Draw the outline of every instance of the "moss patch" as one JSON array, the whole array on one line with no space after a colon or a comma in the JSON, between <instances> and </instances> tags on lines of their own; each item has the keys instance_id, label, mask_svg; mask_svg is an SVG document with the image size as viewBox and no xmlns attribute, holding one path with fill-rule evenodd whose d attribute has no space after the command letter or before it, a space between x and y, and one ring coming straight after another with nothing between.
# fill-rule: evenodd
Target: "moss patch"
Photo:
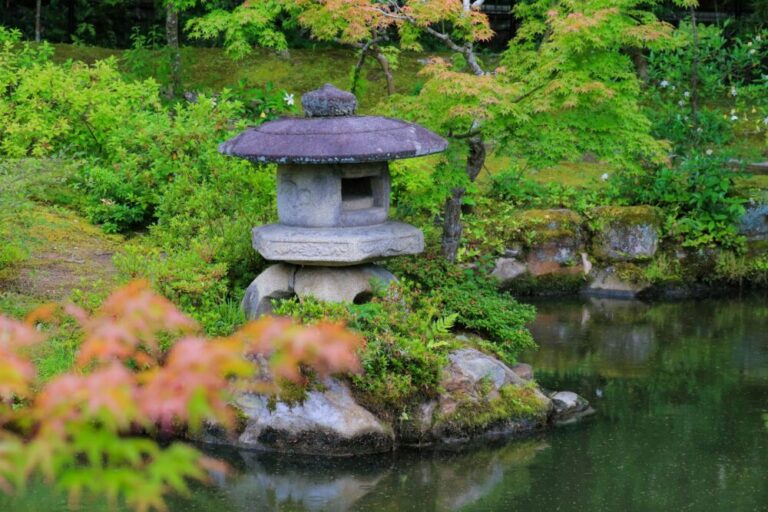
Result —
<instances>
[{"instance_id":1,"label":"moss patch","mask_svg":"<svg viewBox=\"0 0 768 512\"><path fill-rule=\"evenodd\" d=\"M0 291L26 297L22 302L28 303L63 300L70 297L75 289L104 295L116 285L116 271L112 263L112 256L119 249L123 238L115 235L106 235L97 227L68 210L41 205L35 205L29 215L30 223L26 227L25 240L29 256L27 260L0 276Z\"/></svg>"},{"instance_id":2,"label":"moss patch","mask_svg":"<svg viewBox=\"0 0 768 512\"><path fill-rule=\"evenodd\" d=\"M581 239L583 218L574 211L567 209L533 209L522 211L515 217L520 224L520 229L529 244L538 243L568 238Z\"/></svg>"},{"instance_id":3,"label":"moss patch","mask_svg":"<svg viewBox=\"0 0 768 512\"><path fill-rule=\"evenodd\" d=\"M614 225L651 225L656 227L660 227L663 221L663 212L658 208L653 206L641 205L635 206L605 206L594 208L590 216L596 221L602 221Z\"/></svg>"},{"instance_id":4,"label":"moss patch","mask_svg":"<svg viewBox=\"0 0 768 512\"><path fill-rule=\"evenodd\" d=\"M518 421L526 421L543 422L548 411L545 403L541 401L537 395L535 384L531 383L524 386L518 386L509 384L499 388L499 395L492 399L477 401L467 400L461 401L454 412L446 416L437 416L435 426L446 433L463 436L474 432L483 431L497 424Z\"/></svg>"}]
</instances>

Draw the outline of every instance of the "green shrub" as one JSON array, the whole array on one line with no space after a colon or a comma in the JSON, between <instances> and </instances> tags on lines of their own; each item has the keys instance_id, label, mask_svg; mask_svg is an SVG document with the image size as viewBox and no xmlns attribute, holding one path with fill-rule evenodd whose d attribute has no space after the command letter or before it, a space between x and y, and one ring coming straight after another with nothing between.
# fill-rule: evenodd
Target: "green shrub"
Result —
<instances>
[{"instance_id":1,"label":"green shrub","mask_svg":"<svg viewBox=\"0 0 768 512\"><path fill-rule=\"evenodd\" d=\"M621 173L617 187L618 199L633 204L643 204L660 206L666 214L665 229L668 235L686 247L720 247L738 249L743 245L744 239L738 232L737 221L743 215L745 199L735 193L734 180L739 175L729 168L724 158L702 154L684 158L677 167L663 167L656 170L640 174Z\"/></svg>"},{"instance_id":2,"label":"green shrub","mask_svg":"<svg viewBox=\"0 0 768 512\"><path fill-rule=\"evenodd\" d=\"M449 331L456 316L444 311L433 297L406 280L381 292L368 303L359 305L321 302L308 297L300 302L296 299L286 299L278 302L274 310L276 314L291 316L306 324L324 320L347 322L349 327L363 334L366 340L366 346L361 355L364 375L352 377L355 388L368 405L382 412L400 409L420 398L433 395L437 392L441 368L445 364L448 349L456 345Z\"/></svg>"},{"instance_id":3,"label":"green shrub","mask_svg":"<svg viewBox=\"0 0 768 512\"><path fill-rule=\"evenodd\" d=\"M698 45L694 44L693 28L690 22L683 22L674 33L672 44L667 48L650 52L648 64L650 86L645 93L646 113L653 122L653 135L669 140L678 154L686 154L715 148L731 142L735 135L767 131L765 121L768 117L768 96L764 93L768 74L768 29L729 39L725 35L728 25L697 25Z\"/></svg>"},{"instance_id":4,"label":"green shrub","mask_svg":"<svg viewBox=\"0 0 768 512\"><path fill-rule=\"evenodd\" d=\"M418 283L427 297L437 305L444 314L455 314L457 325L476 332L490 341L487 347L491 349L506 362L513 364L520 351L536 347L535 343L526 326L536 316L533 306L518 303L509 293L499 292L495 279L491 278L487 268L483 268L487 263L479 262L479 268L464 268L460 265L453 264L434 254L427 254L416 257L395 259L389 266L397 273Z\"/></svg>"},{"instance_id":5,"label":"green shrub","mask_svg":"<svg viewBox=\"0 0 768 512\"><path fill-rule=\"evenodd\" d=\"M212 262L193 246L188 250L166 254L156 247L134 244L125 246L123 251L114 257L115 264L125 281L140 278L149 280L155 290L178 305L183 311L201 323L208 335L228 335L245 320L237 301L230 295L226 264Z\"/></svg>"}]
</instances>

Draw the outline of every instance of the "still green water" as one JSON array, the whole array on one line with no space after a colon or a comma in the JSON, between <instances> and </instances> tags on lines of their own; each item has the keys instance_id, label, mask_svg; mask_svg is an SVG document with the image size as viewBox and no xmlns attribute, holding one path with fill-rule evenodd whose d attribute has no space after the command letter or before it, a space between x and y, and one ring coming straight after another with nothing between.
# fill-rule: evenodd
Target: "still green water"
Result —
<instances>
[{"instance_id":1,"label":"still green water","mask_svg":"<svg viewBox=\"0 0 768 512\"><path fill-rule=\"evenodd\" d=\"M215 478L211 486L197 488L191 497L171 500L171 512L223 512L271 510L302 511L573 511L768 511L768 432L763 415L768 409L768 300L764 297L649 304L625 301L593 300L537 303L539 314L532 328L541 350L521 358L534 364L539 381L550 388L574 390L591 400L599 413L586 422L522 440L501 440L461 449L432 452L401 451L394 454L344 460L286 457L252 453L222 453L236 470L229 478ZM24 499L0 501L0 510L47 512L65 510L65 500L43 487L37 487ZM94 503L83 510L100 511L104 507Z\"/></svg>"}]
</instances>

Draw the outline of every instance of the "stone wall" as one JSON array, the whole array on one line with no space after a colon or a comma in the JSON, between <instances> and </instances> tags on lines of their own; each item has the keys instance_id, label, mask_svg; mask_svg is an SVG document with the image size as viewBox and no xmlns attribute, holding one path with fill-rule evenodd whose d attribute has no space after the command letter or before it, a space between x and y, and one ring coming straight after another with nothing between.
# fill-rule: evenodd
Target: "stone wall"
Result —
<instances>
[{"instance_id":1,"label":"stone wall","mask_svg":"<svg viewBox=\"0 0 768 512\"><path fill-rule=\"evenodd\" d=\"M586 217L567 209L529 210L521 213L517 219L521 225L518 237L508 241L506 249L496 260L491 274L499 280L500 287L520 295L557 295L580 293L589 295L628 298L656 295L688 296L711 291L710 279L717 264L718 251L686 250L662 238L663 211L651 206L609 206L595 209ZM748 254L755 258L768 255L768 203L756 202L749 205L739 225L740 232L747 238Z\"/></svg>"}]
</instances>

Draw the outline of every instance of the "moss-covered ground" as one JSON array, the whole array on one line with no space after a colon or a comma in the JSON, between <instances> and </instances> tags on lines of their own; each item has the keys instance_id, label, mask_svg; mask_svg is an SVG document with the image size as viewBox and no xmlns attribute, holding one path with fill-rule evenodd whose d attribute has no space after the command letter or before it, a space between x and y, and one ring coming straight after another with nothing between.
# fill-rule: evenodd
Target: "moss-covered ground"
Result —
<instances>
[{"instance_id":1,"label":"moss-covered ground","mask_svg":"<svg viewBox=\"0 0 768 512\"><path fill-rule=\"evenodd\" d=\"M29 257L18 265L4 270L0 276L0 297L14 296L23 297L22 304L32 305L43 302L69 299L73 292L97 293L113 287L117 272L112 264L112 256L119 247L122 237L109 235L79 216L65 209L36 204L28 213L26 225L18 227L25 230L25 243ZM0 310L4 310L8 298L0 298Z\"/></svg>"},{"instance_id":2,"label":"moss-covered ground","mask_svg":"<svg viewBox=\"0 0 768 512\"><path fill-rule=\"evenodd\" d=\"M15 265L4 269L0 272L0 314L21 318L36 308L46 303L71 301L93 308L117 285L117 272L112 263L112 255L121 248L122 236L104 234L102 230L76 214L66 209L40 204L33 204L16 228L22 233L28 257ZM68 320L49 331L49 342L35 346L33 357L44 381L72 367L79 342L79 337L73 321Z\"/></svg>"}]
</instances>

